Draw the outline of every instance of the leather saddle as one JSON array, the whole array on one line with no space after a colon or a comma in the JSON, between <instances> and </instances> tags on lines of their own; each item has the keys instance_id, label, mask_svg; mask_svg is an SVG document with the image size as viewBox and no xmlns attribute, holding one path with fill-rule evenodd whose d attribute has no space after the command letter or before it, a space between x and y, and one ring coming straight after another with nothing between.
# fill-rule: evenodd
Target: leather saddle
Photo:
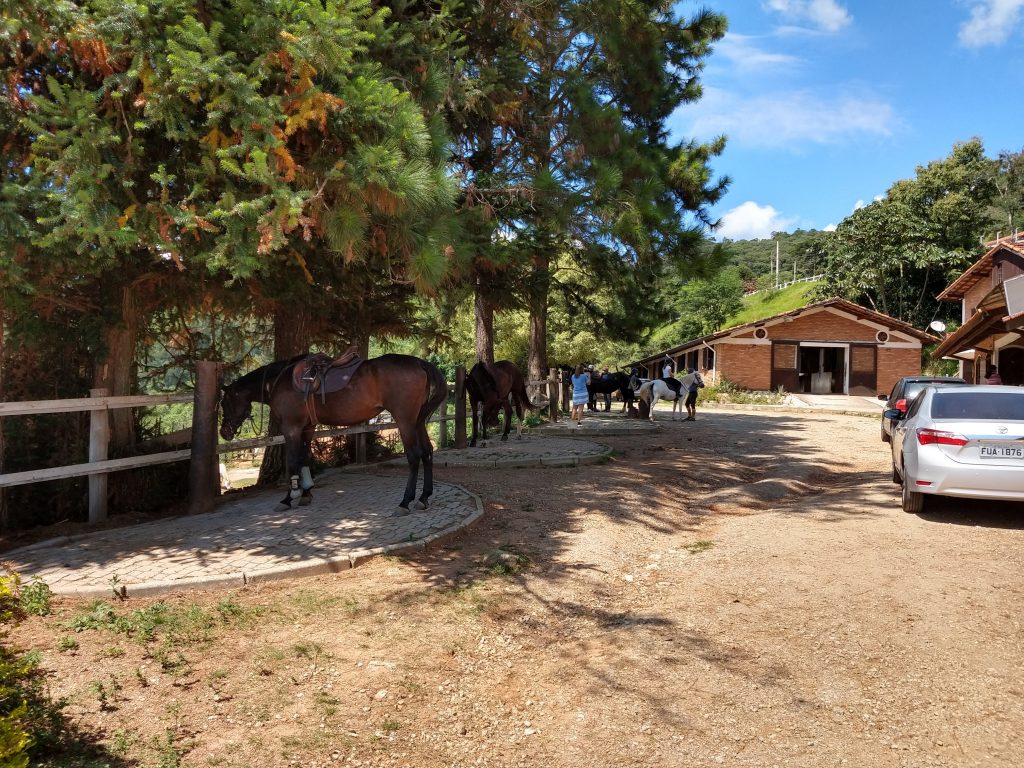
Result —
<instances>
[{"instance_id":1,"label":"leather saddle","mask_svg":"<svg viewBox=\"0 0 1024 768\"><path fill-rule=\"evenodd\" d=\"M313 394L319 393L323 399L328 394L342 390L347 386L363 361L354 346L350 346L339 358L333 358L323 353L312 354L295 364L292 375L293 386L307 398Z\"/></svg>"}]
</instances>

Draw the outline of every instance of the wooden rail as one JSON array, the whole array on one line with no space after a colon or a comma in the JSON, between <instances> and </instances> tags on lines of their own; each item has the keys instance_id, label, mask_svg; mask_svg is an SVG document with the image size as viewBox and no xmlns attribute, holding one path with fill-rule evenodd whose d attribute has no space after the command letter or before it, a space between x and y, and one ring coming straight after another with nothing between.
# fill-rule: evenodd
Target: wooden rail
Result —
<instances>
[{"instance_id":1,"label":"wooden rail","mask_svg":"<svg viewBox=\"0 0 1024 768\"><path fill-rule=\"evenodd\" d=\"M192 462L190 469L190 511L201 511L210 507L219 492L219 455L226 453L284 443L282 436L256 438L219 443L217 437L217 393L220 381L219 364L201 360L197 365L196 392L189 394L138 396L110 396L105 389L92 390L89 398L0 403L0 418L60 413L91 412L89 459L88 463L0 474L0 488L78 477L89 477L89 522L101 522L107 518L107 475L112 472L188 460ZM188 402L194 403L190 448L117 459L108 459L109 410ZM439 448L448 447L447 422L455 421L454 445L458 448L467 447L466 423L465 368L456 369L456 382L448 384L448 391L455 394L455 413L449 414L448 397L427 423L440 423ZM398 428L391 419L358 426L328 428L316 431L314 439L339 436L357 436ZM557 369L551 369L548 379L526 382L531 386L547 389L550 421L557 421L559 401L566 403Z\"/></svg>"}]
</instances>

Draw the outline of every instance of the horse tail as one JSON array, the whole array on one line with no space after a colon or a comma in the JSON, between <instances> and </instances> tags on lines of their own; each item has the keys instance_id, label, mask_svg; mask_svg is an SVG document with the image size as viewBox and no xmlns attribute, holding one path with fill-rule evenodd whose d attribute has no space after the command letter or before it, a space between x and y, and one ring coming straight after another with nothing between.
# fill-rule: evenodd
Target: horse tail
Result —
<instances>
[{"instance_id":1,"label":"horse tail","mask_svg":"<svg viewBox=\"0 0 1024 768\"><path fill-rule=\"evenodd\" d=\"M536 411L546 406L546 403L538 404L531 401L525 385L525 381L521 379L517 382L515 396L524 407L531 411Z\"/></svg>"},{"instance_id":2,"label":"horse tail","mask_svg":"<svg viewBox=\"0 0 1024 768\"><path fill-rule=\"evenodd\" d=\"M651 399L651 394L654 384L654 380L645 382L641 385L638 391L638 397L643 402L649 402Z\"/></svg>"},{"instance_id":3,"label":"horse tail","mask_svg":"<svg viewBox=\"0 0 1024 768\"><path fill-rule=\"evenodd\" d=\"M419 413L419 421L425 423L447 398L448 392L448 385L444 376L434 363L420 359L420 364L427 376L427 395Z\"/></svg>"}]
</instances>

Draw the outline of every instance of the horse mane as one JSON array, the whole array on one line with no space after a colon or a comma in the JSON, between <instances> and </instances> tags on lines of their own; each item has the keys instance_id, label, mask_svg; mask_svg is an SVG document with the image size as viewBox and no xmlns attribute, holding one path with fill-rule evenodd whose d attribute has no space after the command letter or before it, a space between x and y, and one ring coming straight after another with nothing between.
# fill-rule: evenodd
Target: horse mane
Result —
<instances>
[{"instance_id":1,"label":"horse mane","mask_svg":"<svg viewBox=\"0 0 1024 768\"><path fill-rule=\"evenodd\" d=\"M300 354L286 360L274 361L251 371L236 379L230 386L241 388L252 388L261 389L266 381L274 382L287 370L298 362L307 357L307 354Z\"/></svg>"}]
</instances>

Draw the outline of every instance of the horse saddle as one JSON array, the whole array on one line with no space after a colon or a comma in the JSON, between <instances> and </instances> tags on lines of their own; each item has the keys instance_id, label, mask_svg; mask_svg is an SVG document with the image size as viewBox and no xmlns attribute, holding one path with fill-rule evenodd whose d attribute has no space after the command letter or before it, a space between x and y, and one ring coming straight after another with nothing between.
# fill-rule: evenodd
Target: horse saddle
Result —
<instances>
[{"instance_id":1,"label":"horse saddle","mask_svg":"<svg viewBox=\"0 0 1024 768\"><path fill-rule=\"evenodd\" d=\"M296 363L293 370L292 379L294 387L306 398L318 392L322 398L328 394L342 390L347 386L363 361L354 348L350 347L341 357L334 358L322 353L315 353Z\"/></svg>"}]
</instances>

